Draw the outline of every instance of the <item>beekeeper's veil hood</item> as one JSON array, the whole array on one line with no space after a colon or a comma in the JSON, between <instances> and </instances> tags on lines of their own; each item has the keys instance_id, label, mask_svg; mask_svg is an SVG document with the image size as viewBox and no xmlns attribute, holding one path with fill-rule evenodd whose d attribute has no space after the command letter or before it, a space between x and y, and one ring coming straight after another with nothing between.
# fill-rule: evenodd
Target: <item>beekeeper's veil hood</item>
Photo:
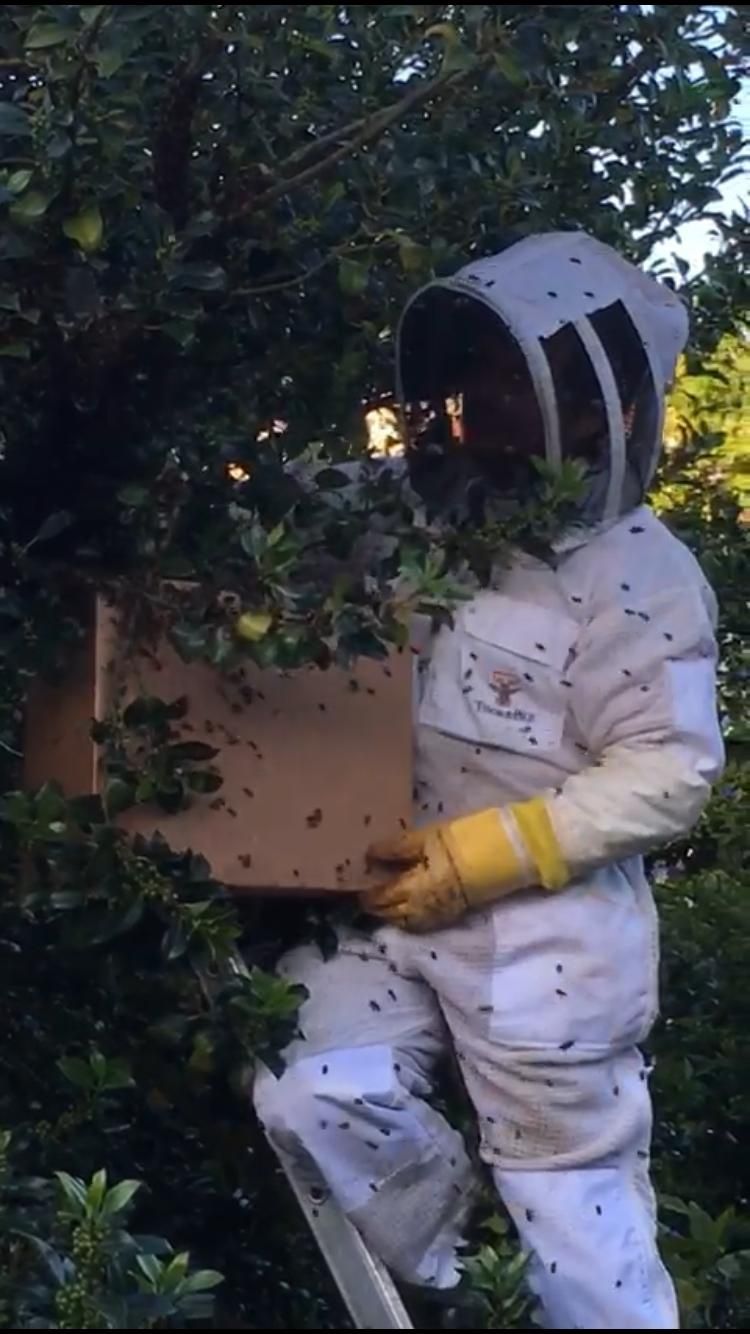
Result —
<instances>
[{"instance_id":1,"label":"beekeeper's veil hood","mask_svg":"<svg viewBox=\"0 0 750 1334\"><path fill-rule=\"evenodd\" d=\"M639 504L654 474L661 444L665 395L687 336L687 314L681 302L670 290L585 233L551 233L525 238L495 256L474 261L451 278L435 281L414 296L404 312L398 336L399 397L407 408L418 404L424 421L456 411L481 344L492 331L512 350L510 379L519 388L524 375L538 426L538 444L532 449L556 469L567 458L578 458L585 466L587 481L579 515L587 524L610 520ZM518 439L497 439L498 450L523 450L523 424L511 414L496 435ZM455 454L460 455L460 432L453 431ZM505 398L510 403L514 388L509 384ZM503 377L502 369L482 373Z\"/></svg>"}]
</instances>

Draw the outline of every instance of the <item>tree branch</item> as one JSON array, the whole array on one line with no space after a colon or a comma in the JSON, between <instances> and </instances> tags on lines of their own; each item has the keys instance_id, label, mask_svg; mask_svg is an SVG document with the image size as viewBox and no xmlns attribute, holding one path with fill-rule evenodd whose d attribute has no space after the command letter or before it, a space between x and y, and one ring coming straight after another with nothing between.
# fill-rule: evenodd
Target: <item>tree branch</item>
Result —
<instances>
[{"instance_id":1,"label":"tree branch","mask_svg":"<svg viewBox=\"0 0 750 1334\"><path fill-rule=\"evenodd\" d=\"M399 101L359 123L361 127L328 155L288 177L277 182L251 201L231 218L231 223L239 222L252 211L268 207L293 191L307 185L348 157L379 138L394 124L416 107L453 89L470 74L476 74L479 61L467 68L442 74L428 82L416 82ZM313 145L307 145L289 158L299 168L300 161L306 162L318 147L326 143L334 143L358 123L354 122L338 132L331 132Z\"/></svg>"},{"instance_id":2,"label":"tree branch","mask_svg":"<svg viewBox=\"0 0 750 1334\"><path fill-rule=\"evenodd\" d=\"M346 141L350 140L352 136L360 132L366 122L366 118L360 117L345 126L340 126L303 145L290 154L281 164L281 170L287 173L291 172L294 174L310 165L320 154L333 145L339 145Z\"/></svg>"}]
</instances>

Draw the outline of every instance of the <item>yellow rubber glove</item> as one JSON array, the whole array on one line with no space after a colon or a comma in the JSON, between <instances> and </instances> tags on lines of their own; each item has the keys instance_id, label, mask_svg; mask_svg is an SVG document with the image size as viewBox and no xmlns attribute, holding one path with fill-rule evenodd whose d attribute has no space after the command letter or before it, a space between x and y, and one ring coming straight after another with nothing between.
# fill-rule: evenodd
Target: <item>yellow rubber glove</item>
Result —
<instances>
[{"instance_id":1,"label":"yellow rubber glove","mask_svg":"<svg viewBox=\"0 0 750 1334\"><path fill-rule=\"evenodd\" d=\"M492 808L450 821L407 832L392 841L373 844L368 851L368 864L400 868L388 881L363 895L363 906L368 913L412 932L432 931L452 924L471 911L485 907L519 890L536 885L551 890L562 888L570 878L561 856L546 804L541 798L502 809Z\"/></svg>"}]
</instances>

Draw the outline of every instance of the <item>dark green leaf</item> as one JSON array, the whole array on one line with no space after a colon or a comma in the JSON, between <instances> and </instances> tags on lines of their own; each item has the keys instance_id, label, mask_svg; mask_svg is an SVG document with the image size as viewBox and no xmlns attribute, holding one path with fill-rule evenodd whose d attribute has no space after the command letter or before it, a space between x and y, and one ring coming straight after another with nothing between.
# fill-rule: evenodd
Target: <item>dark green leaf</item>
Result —
<instances>
[{"instance_id":1,"label":"dark green leaf","mask_svg":"<svg viewBox=\"0 0 750 1334\"><path fill-rule=\"evenodd\" d=\"M122 1181L110 1189L104 1198L102 1212L104 1218L112 1219L115 1215L125 1212L141 1187L141 1183L137 1181Z\"/></svg>"},{"instance_id":2,"label":"dark green leaf","mask_svg":"<svg viewBox=\"0 0 750 1334\"><path fill-rule=\"evenodd\" d=\"M121 908L90 911L79 921L71 935L71 942L77 949L106 944L127 934L140 922L143 914L143 901L139 898Z\"/></svg>"},{"instance_id":3,"label":"dark green leaf","mask_svg":"<svg viewBox=\"0 0 750 1334\"><path fill-rule=\"evenodd\" d=\"M216 757L220 753L216 748L206 743L198 741L185 741L168 746L166 753L172 762L181 763L185 761L198 762L206 762Z\"/></svg>"},{"instance_id":4,"label":"dark green leaf","mask_svg":"<svg viewBox=\"0 0 750 1334\"><path fill-rule=\"evenodd\" d=\"M343 258L339 261L338 272L340 290L350 296L360 296L366 291L369 280L369 270L367 265L352 259Z\"/></svg>"},{"instance_id":5,"label":"dark green leaf","mask_svg":"<svg viewBox=\"0 0 750 1334\"><path fill-rule=\"evenodd\" d=\"M27 1232L19 1231L16 1235L26 1241L41 1259L45 1267L56 1284L61 1284L70 1278L69 1266L62 1255L51 1245L41 1238ZM46 1327L43 1323L36 1327Z\"/></svg>"},{"instance_id":6,"label":"dark green leaf","mask_svg":"<svg viewBox=\"0 0 750 1334\"><path fill-rule=\"evenodd\" d=\"M108 816L112 818L132 807L135 802L135 789L134 785L120 778L114 777L107 782L104 794L104 803Z\"/></svg>"},{"instance_id":7,"label":"dark green leaf","mask_svg":"<svg viewBox=\"0 0 750 1334\"><path fill-rule=\"evenodd\" d=\"M175 814L185 807L185 791L182 783L178 781L160 784L155 794L155 799L162 810L168 814Z\"/></svg>"},{"instance_id":8,"label":"dark green leaf","mask_svg":"<svg viewBox=\"0 0 750 1334\"><path fill-rule=\"evenodd\" d=\"M77 822L84 825L97 824L103 823L105 817L102 800L99 795L92 794L73 798L69 803L69 807L72 818ZM96 740L92 730L92 739Z\"/></svg>"},{"instance_id":9,"label":"dark green leaf","mask_svg":"<svg viewBox=\"0 0 750 1334\"><path fill-rule=\"evenodd\" d=\"M44 23L33 26L25 40L25 47L30 50L42 50L63 44L69 40L70 34L69 30L54 23Z\"/></svg>"},{"instance_id":10,"label":"dark green leaf","mask_svg":"<svg viewBox=\"0 0 750 1334\"><path fill-rule=\"evenodd\" d=\"M193 931L181 921L176 921L170 925L164 936L162 943L162 952L167 962L173 962L185 955Z\"/></svg>"},{"instance_id":11,"label":"dark green leaf","mask_svg":"<svg viewBox=\"0 0 750 1334\"><path fill-rule=\"evenodd\" d=\"M119 491L118 498L122 504L135 508L140 508L148 504L151 497L148 488L139 484L130 484Z\"/></svg>"},{"instance_id":12,"label":"dark green leaf","mask_svg":"<svg viewBox=\"0 0 750 1334\"><path fill-rule=\"evenodd\" d=\"M168 705L158 697L148 696L138 696L126 707L123 713L123 722L127 728L159 725L168 719Z\"/></svg>"},{"instance_id":13,"label":"dark green leaf","mask_svg":"<svg viewBox=\"0 0 750 1334\"><path fill-rule=\"evenodd\" d=\"M85 896L83 892L79 890L72 889L58 891L53 893L50 898L51 906L57 911L70 911L82 906L85 902Z\"/></svg>"},{"instance_id":14,"label":"dark green leaf","mask_svg":"<svg viewBox=\"0 0 750 1334\"><path fill-rule=\"evenodd\" d=\"M46 518L38 531L29 544L28 548L54 539L71 526L74 520L72 514L66 510L52 513Z\"/></svg>"},{"instance_id":15,"label":"dark green leaf","mask_svg":"<svg viewBox=\"0 0 750 1334\"><path fill-rule=\"evenodd\" d=\"M25 136L31 134L31 123L24 109L8 101L0 101L0 136Z\"/></svg>"},{"instance_id":16,"label":"dark green leaf","mask_svg":"<svg viewBox=\"0 0 750 1334\"><path fill-rule=\"evenodd\" d=\"M58 1068L65 1078L73 1085L81 1090L88 1091L94 1088L96 1084L96 1077L89 1062L73 1057L65 1057L58 1061Z\"/></svg>"},{"instance_id":17,"label":"dark green leaf","mask_svg":"<svg viewBox=\"0 0 750 1334\"><path fill-rule=\"evenodd\" d=\"M189 700L187 696L180 696L166 706L165 713L166 718L171 721L180 721L186 717L189 709Z\"/></svg>"},{"instance_id":18,"label":"dark green leaf","mask_svg":"<svg viewBox=\"0 0 750 1334\"><path fill-rule=\"evenodd\" d=\"M216 793L223 785L223 779L221 774L211 771L198 770L187 773L186 782L189 789L195 793L204 795Z\"/></svg>"},{"instance_id":19,"label":"dark green leaf","mask_svg":"<svg viewBox=\"0 0 750 1334\"><path fill-rule=\"evenodd\" d=\"M173 284L177 287L205 292L221 291L226 285L226 272L221 266L214 264L187 263L180 266L176 271L173 278Z\"/></svg>"},{"instance_id":20,"label":"dark green leaf","mask_svg":"<svg viewBox=\"0 0 750 1334\"><path fill-rule=\"evenodd\" d=\"M495 61L499 70L507 81L514 86L523 86L526 82L526 75L524 69L513 54L506 50L495 53Z\"/></svg>"},{"instance_id":21,"label":"dark green leaf","mask_svg":"<svg viewBox=\"0 0 750 1334\"><path fill-rule=\"evenodd\" d=\"M90 254L98 250L102 243L104 225L101 211L97 204L92 204L77 213L66 218L63 222L63 232L67 238L77 243L86 254Z\"/></svg>"}]
</instances>

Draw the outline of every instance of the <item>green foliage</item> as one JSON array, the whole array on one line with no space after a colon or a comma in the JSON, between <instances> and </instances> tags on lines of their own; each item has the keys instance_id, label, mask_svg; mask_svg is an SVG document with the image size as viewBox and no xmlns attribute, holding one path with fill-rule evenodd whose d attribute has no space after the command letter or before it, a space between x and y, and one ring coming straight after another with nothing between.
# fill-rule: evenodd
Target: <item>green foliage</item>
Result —
<instances>
[{"instance_id":1,"label":"green foliage","mask_svg":"<svg viewBox=\"0 0 750 1334\"><path fill-rule=\"evenodd\" d=\"M279 1187L245 1104L246 1073L255 1058L273 1062L294 1034L301 994L260 967L278 950L272 923L242 922L199 858L173 855L164 843L130 843L105 821L101 803L89 798L67 801L52 787L35 796L8 794L2 815L3 844L26 869L18 896L0 901L0 946L3 954L5 1029L0 1051L0 1122L11 1127L19 1176L45 1182L60 1170L75 1178L93 1176L103 1161L113 1177L137 1175L149 1188L134 1200L144 1231L177 1233L181 1250L198 1250L231 1279L233 1311L254 1301L274 1327L276 1290L285 1279L287 1232L299 1227L292 1212L271 1203ZM111 1328L147 1328L148 1310L179 1324L188 1309L198 1311L199 1289L171 1287L175 1272L141 1274L135 1287L131 1281L136 1255L126 1238L118 1270L107 1269L97 1307L111 1312ZM38 1282L30 1270L13 1268L8 1280L17 1309L13 1327L30 1327ZM302 1240L298 1289L283 1308L319 1327L318 1298L305 1296L304 1267L313 1263ZM251 924L247 971L235 968L235 946ZM42 1241L56 1244L50 1219L40 1223ZM80 1303L89 1297L77 1290L69 1299ZM144 1306L147 1279L155 1289ZM78 1305L69 1325L83 1318ZM258 1163L266 1165L257 1184Z\"/></svg>"},{"instance_id":2,"label":"green foliage","mask_svg":"<svg viewBox=\"0 0 750 1334\"><path fill-rule=\"evenodd\" d=\"M672 395L667 426L667 438L670 448L680 451L683 461L681 471L685 473L685 458L689 459L696 440L700 441L700 448L693 460L692 472L711 487L722 480L742 510L750 509L750 346L747 329L738 334L725 336L712 356L696 360L682 368ZM679 490L667 498L679 504Z\"/></svg>"},{"instance_id":3,"label":"green foliage","mask_svg":"<svg viewBox=\"0 0 750 1334\"><path fill-rule=\"evenodd\" d=\"M347 465L363 451L363 408L390 398L393 327L404 296L420 283L502 243L510 231L585 226L639 259L683 221L711 211L718 182L738 168L742 144L731 114L744 42L742 6L443 6L3 5L0 11L0 931L4 1010L0 1060L1 1169L0 1322L9 1327L146 1328L194 1321L276 1328L345 1328L347 1323L246 1106L247 1067L257 1057L272 1064L295 1030L300 996L268 971L285 942L305 928L303 911L235 907L200 857L174 853L163 839L129 841L112 821L131 802L153 803L156 822L219 783L209 751L172 735L181 703L145 699L94 723L109 769L103 798L21 789L21 725L25 690L37 672L58 678L81 641L92 591L109 591L126 604L139 645L164 623L181 654L231 672L245 660L287 668L385 653L415 608L446 615L463 561L485 573L489 554L519 539L543 554L575 493L575 477L542 477L530 508L505 514L482 538L420 529L394 478L370 468L352 490ZM736 769L696 838L665 862L667 1024L659 1040L659 1169L667 1191L696 1206L669 1205L669 1240L691 1321L736 1324L747 1313L743 1286L747 1191L736 1148L745 1073L740 960L746 931L746 847L739 808L747 771ZM747 557L730 503L706 491L680 458L679 513L724 595L725 704L736 764L745 760L747 676L741 660ZM724 221L724 248L688 290L706 346L742 324L744 222ZM521 1264L501 1223L478 1238L468 1270L487 1325L522 1326ZM191 1271L187 1251L209 1269Z\"/></svg>"},{"instance_id":4,"label":"green foliage","mask_svg":"<svg viewBox=\"0 0 750 1334\"><path fill-rule=\"evenodd\" d=\"M361 405L391 392L390 331L405 293L432 271L446 271L475 250L491 251L511 229L587 225L638 256L716 200L716 181L735 167L742 140L729 115L743 48L739 8L703 6L348 6L80 6L4 5L0 38L6 57L0 76L4 131L0 140L2 301L0 343L5 409L5 485L13 487L12 539L41 558L60 555L86 571L155 566L165 573L211 575L238 555L228 463L246 464L251 478L243 490L263 525L287 512L273 422L284 422L283 451L290 458L319 439L333 455L348 455L361 433Z\"/></svg>"},{"instance_id":5,"label":"green foliage","mask_svg":"<svg viewBox=\"0 0 750 1334\"><path fill-rule=\"evenodd\" d=\"M108 818L112 819L132 805L153 803L166 813L175 813L189 804L191 794L214 794L223 785L220 773L214 767L202 768L217 756L218 750L204 742L179 737L172 725L185 717L188 707L187 699L179 699L169 703L154 697L139 696L123 709L94 724L92 731L93 739L104 747L108 778L103 797L103 804Z\"/></svg>"},{"instance_id":6,"label":"green foliage","mask_svg":"<svg viewBox=\"0 0 750 1334\"><path fill-rule=\"evenodd\" d=\"M731 1207L714 1218L695 1203L663 1197L661 1203L664 1217L680 1220L682 1227L665 1227L663 1239L663 1252L677 1286L684 1328L744 1328L750 1311L750 1249L739 1249L748 1239L747 1221L742 1222Z\"/></svg>"},{"instance_id":7,"label":"green foliage","mask_svg":"<svg viewBox=\"0 0 750 1334\"><path fill-rule=\"evenodd\" d=\"M191 1269L189 1254L175 1254L165 1239L133 1236L125 1226L140 1183L126 1180L109 1187L106 1171L99 1171L87 1182L60 1171L56 1183L24 1176L14 1169L11 1137L7 1132L0 1137L0 1323L7 1328L116 1329L186 1328L185 1322L203 1322L213 1314L213 1291L224 1281L216 1271Z\"/></svg>"},{"instance_id":8,"label":"green foliage","mask_svg":"<svg viewBox=\"0 0 750 1334\"><path fill-rule=\"evenodd\" d=\"M660 495L669 519L697 551L720 599L721 702L730 763L699 826L688 839L674 846L654 866L663 934L663 1020L653 1040L655 1098L658 1113L655 1135L656 1172L663 1199L665 1253L678 1282L684 1324L690 1328L745 1328L750 1314L750 1179L740 1147L746 1134L750 1023L744 979L750 924L750 847L746 814L750 797L750 754L748 750L747 589L750 572L750 533L738 519L733 479L723 471L708 490L695 437L686 463L685 452L667 458ZM731 425L736 386L730 380L716 382L727 387L726 422L716 395L708 406L719 426ZM716 443L709 436L707 458ZM677 408L686 401L678 391Z\"/></svg>"},{"instance_id":9,"label":"green foliage","mask_svg":"<svg viewBox=\"0 0 750 1334\"><path fill-rule=\"evenodd\" d=\"M476 1305L477 1327L491 1329L529 1328L531 1302L524 1282L527 1262L512 1237L506 1218L494 1215L484 1224L481 1244L465 1260L465 1275Z\"/></svg>"}]
</instances>

